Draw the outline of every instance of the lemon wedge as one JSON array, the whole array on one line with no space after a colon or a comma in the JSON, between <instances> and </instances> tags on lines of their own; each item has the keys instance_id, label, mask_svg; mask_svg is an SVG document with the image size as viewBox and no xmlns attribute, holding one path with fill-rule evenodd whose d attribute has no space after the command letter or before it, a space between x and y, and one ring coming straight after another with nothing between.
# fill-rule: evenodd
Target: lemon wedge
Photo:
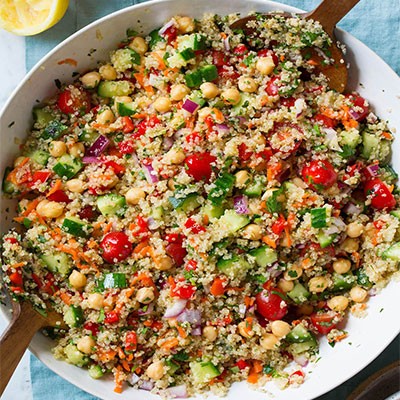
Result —
<instances>
[{"instance_id":1,"label":"lemon wedge","mask_svg":"<svg viewBox=\"0 0 400 400\"><path fill-rule=\"evenodd\" d=\"M29 36L37 34L50 28L58 22L64 15L68 7L69 0L0 0L0 27L15 34L23 36Z\"/></svg>"}]
</instances>

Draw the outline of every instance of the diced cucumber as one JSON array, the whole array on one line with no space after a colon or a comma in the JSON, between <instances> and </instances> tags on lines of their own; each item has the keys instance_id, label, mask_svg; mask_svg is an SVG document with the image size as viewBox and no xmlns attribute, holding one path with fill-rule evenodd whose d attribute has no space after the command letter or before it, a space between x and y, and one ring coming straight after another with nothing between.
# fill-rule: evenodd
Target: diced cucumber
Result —
<instances>
[{"instance_id":1,"label":"diced cucumber","mask_svg":"<svg viewBox=\"0 0 400 400\"><path fill-rule=\"evenodd\" d=\"M98 94L99 96L108 98L120 96L127 96L133 92L133 88L132 84L128 81L101 81L98 87Z\"/></svg>"},{"instance_id":2,"label":"diced cucumber","mask_svg":"<svg viewBox=\"0 0 400 400\"><path fill-rule=\"evenodd\" d=\"M226 275L234 277L238 277L251 268L251 266L246 259L242 256L235 255L231 255L229 259L221 258L216 263L217 268Z\"/></svg>"},{"instance_id":3,"label":"diced cucumber","mask_svg":"<svg viewBox=\"0 0 400 400\"><path fill-rule=\"evenodd\" d=\"M47 152L39 149L35 149L37 150L34 150L28 154L27 153L27 157L31 158L32 160L41 165L46 165L50 156L51 155Z\"/></svg>"},{"instance_id":4,"label":"diced cucumber","mask_svg":"<svg viewBox=\"0 0 400 400\"><path fill-rule=\"evenodd\" d=\"M57 120L52 120L54 121L49 122L43 131L41 137L44 139L50 139L54 140L59 139L62 135L66 133L68 129L68 126L64 125L64 124Z\"/></svg>"},{"instance_id":5,"label":"diced cucumber","mask_svg":"<svg viewBox=\"0 0 400 400\"><path fill-rule=\"evenodd\" d=\"M300 343L292 343L288 348L291 353L298 354L303 353L309 350L315 349L316 348L318 344L316 339L313 336L311 340Z\"/></svg>"},{"instance_id":6,"label":"diced cucumber","mask_svg":"<svg viewBox=\"0 0 400 400\"><path fill-rule=\"evenodd\" d=\"M117 105L117 111L120 116L128 116L132 115L136 113L136 110L133 102L126 103L122 103L118 102Z\"/></svg>"},{"instance_id":7,"label":"diced cucumber","mask_svg":"<svg viewBox=\"0 0 400 400\"><path fill-rule=\"evenodd\" d=\"M382 258L385 259L389 259L397 261L400 261L400 242L397 242L391 246L386 250L382 253Z\"/></svg>"},{"instance_id":8,"label":"diced cucumber","mask_svg":"<svg viewBox=\"0 0 400 400\"><path fill-rule=\"evenodd\" d=\"M82 163L79 159L75 158L68 154L65 154L59 158L57 163L53 166L53 171L62 178L72 179L83 167Z\"/></svg>"},{"instance_id":9,"label":"diced cucumber","mask_svg":"<svg viewBox=\"0 0 400 400\"><path fill-rule=\"evenodd\" d=\"M68 309L64 314L64 320L66 324L72 328L75 327L79 327L83 325L84 321L83 311L81 307L80 306L70 305Z\"/></svg>"},{"instance_id":10,"label":"diced cucumber","mask_svg":"<svg viewBox=\"0 0 400 400\"><path fill-rule=\"evenodd\" d=\"M340 135L340 144L342 145L346 145L353 149L354 149L358 146L357 145L361 143L362 139L358 131L354 129L352 129L347 131L343 131Z\"/></svg>"},{"instance_id":11,"label":"diced cucumber","mask_svg":"<svg viewBox=\"0 0 400 400\"><path fill-rule=\"evenodd\" d=\"M190 362L190 367L194 382L198 384L204 384L210 381L214 378L220 375L220 372L216 366L210 362Z\"/></svg>"},{"instance_id":12,"label":"diced cucumber","mask_svg":"<svg viewBox=\"0 0 400 400\"><path fill-rule=\"evenodd\" d=\"M272 214L277 213L281 213L283 208L283 203L285 199L283 195L284 191L284 187L283 186L278 189L272 191L272 192L266 199L266 207L268 211Z\"/></svg>"},{"instance_id":13,"label":"diced cucumber","mask_svg":"<svg viewBox=\"0 0 400 400\"><path fill-rule=\"evenodd\" d=\"M161 206L159 206L152 209L151 214L152 217L156 220L161 220L165 214L164 212L164 208Z\"/></svg>"},{"instance_id":14,"label":"diced cucumber","mask_svg":"<svg viewBox=\"0 0 400 400\"><path fill-rule=\"evenodd\" d=\"M46 110L43 108L36 107L32 109L33 115L33 117L35 122L42 127L44 127L55 118L53 114L48 110Z\"/></svg>"},{"instance_id":15,"label":"diced cucumber","mask_svg":"<svg viewBox=\"0 0 400 400\"><path fill-rule=\"evenodd\" d=\"M239 116L242 115L247 115L248 111L247 112L247 108L250 104L251 99L252 99L251 95L247 93L241 93L241 98L239 102L239 103L232 107L232 114Z\"/></svg>"},{"instance_id":16,"label":"diced cucumber","mask_svg":"<svg viewBox=\"0 0 400 400\"><path fill-rule=\"evenodd\" d=\"M175 53L167 58L166 61L167 65L171 68L181 68L186 66L187 64L187 62L180 53Z\"/></svg>"},{"instance_id":17,"label":"diced cucumber","mask_svg":"<svg viewBox=\"0 0 400 400\"><path fill-rule=\"evenodd\" d=\"M260 267L264 268L267 266L272 264L277 261L278 258L275 250L267 246L262 246L257 248L250 251L249 254L254 257L256 262Z\"/></svg>"},{"instance_id":18,"label":"diced cucumber","mask_svg":"<svg viewBox=\"0 0 400 400\"><path fill-rule=\"evenodd\" d=\"M220 217L219 222L221 223L221 227L222 227L226 230L228 234L232 234L249 224L250 220L251 219L247 216L242 214L238 214L233 210L226 210L224 214Z\"/></svg>"},{"instance_id":19,"label":"diced cucumber","mask_svg":"<svg viewBox=\"0 0 400 400\"><path fill-rule=\"evenodd\" d=\"M85 366L88 362L89 360L87 356L83 353L78 350L77 346L72 343L69 343L64 349L64 353L66 357L66 361L71 364L81 367Z\"/></svg>"},{"instance_id":20,"label":"diced cucumber","mask_svg":"<svg viewBox=\"0 0 400 400\"><path fill-rule=\"evenodd\" d=\"M286 336L286 340L291 343L303 343L315 339L312 333L310 332L300 323L300 324L296 325Z\"/></svg>"},{"instance_id":21,"label":"diced cucumber","mask_svg":"<svg viewBox=\"0 0 400 400\"><path fill-rule=\"evenodd\" d=\"M351 289L354 285L356 280L356 278L353 274L349 273L343 274L333 273L332 277L333 283L332 291L347 291Z\"/></svg>"},{"instance_id":22,"label":"diced cucumber","mask_svg":"<svg viewBox=\"0 0 400 400\"><path fill-rule=\"evenodd\" d=\"M332 244L335 238L336 238L336 234L330 235L326 234L323 230L320 230L317 235L318 244L319 243L321 248L325 248Z\"/></svg>"},{"instance_id":23,"label":"diced cucumber","mask_svg":"<svg viewBox=\"0 0 400 400\"><path fill-rule=\"evenodd\" d=\"M203 67L199 69L199 71L203 80L207 82L209 82L213 81L218 78L218 74L217 67L214 65L207 65Z\"/></svg>"},{"instance_id":24,"label":"diced cucumber","mask_svg":"<svg viewBox=\"0 0 400 400\"><path fill-rule=\"evenodd\" d=\"M249 197L255 198L256 197L260 197L263 192L265 188L265 184L264 180L260 177L255 177L253 181L248 184L243 192L243 193Z\"/></svg>"},{"instance_id":25,"label":"diced cucumber","mask_svg":"<svg viewBox=\"0 0 400 400\"><path fill-rule=\"evenodd\" d=\"M96 201L97 206L100 211L102 215L107 216L117 215L118 216L123 216L125 212L126 208L126 201L125 197L114 193L109 193L98 197Z\"/></svg>"},{"instance_id":26,"label":"diced cucumber","mask_svg":"<svg viewBox=\"0 0 400 400\"><path fill-rule=\"evenodd\" d=\"M88 369L89 376L93 379L100 379L104 374L104 373L100 365L96 364L92 364Z\"/></svg>"},{"instance_id":27,"label":"diced cucumber","mask_svg":"<svg viewBox=\"0 0 400 400\"><path fill-rule=\"evenodd\" d=\"M101 287L105 289L116 288L123 288L127 287L127 282L126 275L123 273L109 273L104 276L104 279L100 285L100 281L99 283L99 287Z\"/></svg>"},{"instance_id":28,"label":"diced cucumber","mask_svg":"<svg viewBox=\"0 0 400 400\"><path fill-rule=\"evenodd\" d=\"M157 44L157 43L162 42L166 41L165 40L159 33L159 28L154 30L149 34L150 39L149 46L151 50L153 50Z\"/></svg>"},{"instance_id":29,"label":"diced cucumber","mask_svg":"<svg viewBox=\"0 0 400 400\"><path fill-rule=\"evenodd\" d=\"M190 88L192 88L200 86L202 82L202 75L200 71L199 70L195 70L195 71L188 73L185 75L185 79L186 85Z\"/></svg>"},{"instance_id":30,"label":"diced cucumber","mask_svg":"<svg viewBox=\"0 0 400 400\"><path fill-rule=\"evenodd\" d=\"M199 107L199 108L203 107L206 103L206 101L202 96L201 92L198 90L193 90L189 97L190 101L191 100L200 106Z\"/></svg>"},{"instance_id":31,"label":"diced cucumber","mask_svg":"<svg viewBox=\"0 0 400 400\"><path fill-rule=\"evenodd\" d=\"M98 138L99 134L97 131L85 130L83 130L78 136L78 140L85 143L90 144L92 143Z\"/></svg>"},{"instance_id":32,"label":"diced cucumber","mask_svg":"<svg viewBox=\"0 0 400 400\"><path fill-rule=\"evenodd\" d=\"M380 139L377 135L364 131L362 134L362 152L361 154L363 158L369 159L379 146Z\"/></svg>"},{"instance_id":33,"label":"diced cucumber","mask_svg":"<svg viewBox=\"0 0 400 400\"><path fill-rule=\"evenodd\" d=\"M182 195L182 191L176 191L175 194L168 199L173 208L178 211L188 212L192 211L200 206L199 197L200 196L196 193L191 193L187 195Z\"/></svg>"},{"instance_id":34,"label":"diced cucumber","mask_svg":"<svg viewBox=\"0 0 400 400\"><path fill-rule=\"evenodd\" d=\"M208 196L208 200L210 200L212 204L217 205L221 205L223 201L232 189L235 182L235 176L231 174L227 173L222 173L214 182L215 187L209 192Z\"/></svg>"},{"instance_id":35,"label":"diced cucumber","mask_svg":"<svg viewBox=\"0 0 400 400\"><path fill-rule=\"evenodd\" d=\"M62 230L72 235L85 238L90 234L91 227L92 226L87 224L83 221L76 217L68 217L64 219L62 226Z\"/></svg>"},{"instance_id":36,"label":"diced cucumber","mask_svg":"<svg viewBox=\"0 0 400 400\"><path fill-rule=\"evenodd\" d=\"M11 181L7 180L7 178L9 174L12 170L12 168L8 167L6 167L2 183L2 191L5 193L10 194L17 193L18 191L18 189Z\"/></svg>"},{"instance_id":37,"label":"diced cucumber","mask_svg":"<svg viewBox=\"0 0 400 400\"><path fill-rule=\"evenodd\" d=\"M367 289L371 288L372 287L372 283L371 283L367 274L366 273L364 268L360 268L356 270L357 282L357 284Z\"/></svg>"},{"instance_id":38,"label":"diced cucumber","mask_svg":"<svg viewBox=\"0 0 400 400\"><path fill-rule=\"evenodd\" d=\"M166 368L167 366L167 371L169 375L171 375L175 374L175 373L178 369L179 371L180 365L172 360L166 360L165 363Z\"/></svg>"},{"instance_id":39,"label":"diced cucumber","mask_svg":"<svg viewBox=\"0 0 400 400\"><path fill-rule=\"evenodd\" d=\"M202 208L203 215L205 215L210 219L208 220L218 219L224 212L224 208L220 206L211 204L207 204Z\"/></svg>"},{"instance_id":40,"label":"diced cucumber","mask_svg":"<svg viewBox=\"0 0 400 400\"><path fill-rule=\"evenodd\" d=\"M309 291L300 283L296 283L293 289L286 294L297 304L299 304L305 302L310 296L311 295Z\"/></svg>"},{"instance_id":41,"label":"diced cucumber","mask_svg":"<svg viewBox=\"0 0 400 400\"><path fill-rule=\"evenodd\" d=\"M194 58L195 58L195 54L193 50L194 49L186 48L179 53L182 58L186 61L188 61Z\"/></svg>"},{"instance_id":42,"label":"diced cucumber","mask_svg":"<svg viewBox=\"0 0 400 400\"><path fill-rule=\"evenodd\" d=\"M327 227L327 209L325 208L316 208L310 210L311 218L311 224L313 228L322 228Z\"/></svg>"},{"instance_id":43,"label":"diced cucumber","mask_svg":"<svg viewBox=\"0 0 400 400\"><path fill-rule=\"evenodd\" d=\"M58 273L64 276L68 274L72 266L71 261L66 253L57 252L59 253L48 254L44 254L39 258L44 262L46 266L51 272Z\"/></svg>"},{"instance_id":44,"label":"diced cucumber","mask_svg":"<svg viewBox=\"0 0 400 400\"><path fill-rule=\"evenodd\" d=\"M205 37L201 35L196 33L197 34L183 35L178 37L178 51L182 51L186 49L199 50L205 50L207 46L206 45L206 39Z\"/></svg>"}]
</instances>

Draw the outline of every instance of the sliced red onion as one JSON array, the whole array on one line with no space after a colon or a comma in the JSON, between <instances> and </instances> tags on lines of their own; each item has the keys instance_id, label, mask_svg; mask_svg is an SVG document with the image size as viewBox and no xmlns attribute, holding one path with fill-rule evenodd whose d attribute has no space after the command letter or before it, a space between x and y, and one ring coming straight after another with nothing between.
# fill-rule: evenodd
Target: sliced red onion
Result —
<instances>
[{"instance_id":1,"label":"sliced red onion","mask_svg":"<svg viewBox=\"0 0 400 400\"><path fill-rule=\"evenodd\" d=\"M346 225L342 219L337 217L333 217L331 220L332 224L338 227L340 229L345 231Z\"/></svg>"},{"instance_id":2,"label":"sliced red onion","mask_svg":"<svg viewBox=\"0 0 400 400\"><path fill-rule=\"evenodd\" d=\"M309 361L305 355L301 355L301 354L293 357L294 361L298 364L303 367L306 367L308 365Z\"/></svg>"},{"instance_id":3,"label":"sliced red onion","mask_svg":"<svg viewBox=\"0 0 400 400\"><path fill-rule=\"evenodd\" d=\"M367 173L371 176L369 177L376 177L379 173L379 164L371 164L365 168Z\"/></svg>"},{"instance_id":4,"label":"sliced red onion","mask_svg":"<svg viewBox=\"0 0 400 400\"><path fill-rule=\"evenodd\" d=\"M330 225L330 226L326 228L323 230L326 235L332 235L340 232L339 228L338 227L334 225Z\"/></svg>"},{"instance_id":5,"label":"sliced red onion","mask_svg":"<svg viewBox=\"0 0 400 400\"><path fill-rule=\"evenodd\" d=\"M196 326L198 327L193 328L191 332L191 335L194 336L201 336L202 332L202 330L200 326Z\"/></svg>"},{"instance_id":6,"label":"sliced red onion","mask_svg":"<svg viewBox=\"0 0 400 400\"><path fill-rule=\"evenodd\" d=\"M275 262L272 266L267 269L267 271L270 275L271 278L276 278L282 274L284 272L280 269L279 268L279 263L277 262Z\"/></svg>"},{"instance_id":7,"label":"sliced red onion","mask_svg":"<svg viewBox=\"0 0 400 400\"><path fill-rule=\"evenodd\" d=\"M170 150L174 143L174 141L173 137L164 137L163 142L163 150L166 151Z\"/></svg>"},{"instance_id":8,"label":"sliced red onion","mask_svg":"<svg viewBox=\"0 0 400 400\"><path fill-rule=\"evenodd\" d=\"M343 209L344 212L349 215L353 215L358 216L362 211L362 207L358 206L353 203L349 202Z\"/></svg>"},{"instance_id":9,"label":"sliced red onion","mask_svg":"<svg viewBox=\"0 0 400 400\"><path fill-rule=\"evenodd\" d=\"M247 197L243 195L239 195L241 196L235 196L233 200L234 206L234 208L237 214L247 214L249 213Z\"/></svg>"},{"instance_id":10,"label":"sliced red onion","mask_svg":"<svg viewBox=\"0 0 400 400\"><path fill-rule=\"evenodd\" d=\"M135 385L140 379L140 377L134 373L133 373L128 377L127 381L132 385Z\"/></svg>"},{"instance_id":11,"label":"sliced red onion","mask_svg":"<svg viewBox=\"0 0 400 400\"><path fill-rule=\"evenodd\" d=\"M158 33L162 36L163 36L166 31L170 28L174 26L174 20L171 19L171 20L166 23L159 31Z\"/></svg>"},{"instance_id":12,"label":"sliced red onion","mask_svg":"<svg viewBox=\"0 0 400 400\"><path fill-rule=\"evenodd\" d=\"M154 303L151 303L146 306L147 307L145 311L144 311L140 309L138 311L138 315L141 316L149 315L153 312L154 308Z\"/></svg>"},{"instance_id":13,"label":"sliced red onion","mask_svg":"<svg viewBox=\"0 0 400 400\"><path fill-rule=\"evenodd\" d=\"M93 156L85 156L82 158L82 162L85 164L101 163L102 161L99 157Z\"/></svg>"},{"instance_id":14,"label":"sliced red onion","mask_svg":"<svg viewBox=\"0 0 400 400\"><path fill-rule=\"evenodd\" d=\"M101 155L110 143L109 139L103 135L100 135L91 146L87 150L85 154L85 156L97 156Z\"/></svg>"},{"instance_id":15,"label":"sliced red onion","mask_svg":"<svg viewBox=\"0 0 400 400\"><path fill-rule=\"evenodd\" d=\"M350 116L355 120L358 121L361 119L361 114L354 109L352 107L349 111Z\"/></svg>"},{"instance_id":16,"label":"sliced red onion","mask_svg":"<svg viewBox=\"0 0 400 400\"><path fill-rule=\"evenodd\" d=\"M143 380L139 385L139 388L143 390L150 391L154 388L154 382L150 381Z\"/></svg>"},{"instance_id":17,"label":"sliced red onion","mask_svg":"<svg viewBox=\"0 0 400 400\"><path fill-rule=\"evenodd\" d=\"M376 288L372 287L374 288L371 288L368 292L369 297L373 297L377 295L377 293L378 293Z\"/></svg>"},{"instance_id":18,"label":"sliced red onion","mask_svg":"<svg viewBox=\"0 0 400 400\"><path fill-rule=\"evenodd\" d=\"M227 35L227 37L223 39L223 41L224 47L226 51L230 51L229 35L228 37Z\"/></svg>"},{"instance_id":19,"label":"sliced red onion","mask_svg":"<svg viewBox=\"0 0 400 400\"><path fill-rule=\"evenodd\" d=\"M147 220L147 224L149 229L152 230L156 230L159 226L159 225L156 220L152 217L149 217Z\"/></svg>"},{"instance_id":20,"label":"sliced red onion","mask_svg":"<svg viewBox=\"0 0 400 400\"><path fill-rule=\"evenodd\" d=\"M222 135L228 133L230 129L229 128L227 125L223 124L216 124L214 127L214 128L218 133Z\"/></svg>"},{"instance_id":21,"label":"sliced red onion","mask_svg":"<svg viewBox=\"0 0 400 400\"><path fill-rule=\"evenodd\" d=\"M192 325L195 326L199 326L201 323L201 312L198 310L190 310L186 309L176 317L177 321L182 322L188 322Z\"/></svg>"},{"instance_id":22,"label":"sliced red onion","mask_svg":"<svg viewBox=\"0 0 400 400\"><path fill-rule=\"evenodd\" d=\"M168 397L173 398L187 398L188 396L186 385L182 385L166 388L167 395Z\"/></svg>"},{"instance_id":23,"label":"sliced red onion","mask_svg":"<svg viewBox=\"0 0 400 400\"><path fill-rule=\"evenodd\" d=\"M187 302L187 300L182 299L178 299L169 307L166 310L163 317L166 318L172 318L176 317L183 312L186 306Z\"/></svg>"},{"instance_id":24,"label":"sliced red onion","mask_svg":"<svg viewBox=\"0 0 400 400\"><path fill-rule=\"evenodd\" d=\"M198 110L199 106L200 105L190 99L186 99L182 106L182 110L183 109L188 112L192 114L196 112Z\"/></svg>"},{"instance_id":25,"label":"sliced red onion","mask_svg":"<svg viewBox=\"0 0 400 400\"><path fill-rule=\"evenodd\" d=\"M146 178L149 184L150 183L155 183L159 181L156 171L154 169L151 164L145 164L147 165L142 165L142 169Z\"/></svg>"}]
</instances>

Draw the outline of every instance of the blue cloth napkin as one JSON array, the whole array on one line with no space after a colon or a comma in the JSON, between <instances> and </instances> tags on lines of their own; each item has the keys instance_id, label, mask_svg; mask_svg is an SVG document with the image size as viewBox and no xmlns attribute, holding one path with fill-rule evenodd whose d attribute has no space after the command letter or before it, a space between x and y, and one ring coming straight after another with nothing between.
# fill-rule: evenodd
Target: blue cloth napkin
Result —
<instances>
[{"instance_id":1,"label":"blue cloth napkin","mask_svg":"<svg viewBox=\"0 0 400 400\"><path fill-rule=\"evenodd\" d=\"M362 41L383 58L396 72L400 74L400 16L400 0L370 1L364 0L359 3L345 18L339 25ZM64 18L53 28L39 35L26 38L26 65L28 70L47 53L64 39L82 27L99 18L112 12L144 1L138 0L70 0L70 6ZM31 375L33 395L33 400L63 400L67 397L76 400L96 400L96 398L78 389L47 369L42 363L32 356L31 361ZM345 399L350 392L365 379L374 372L388 364L399 359L399 336L376 361L360 373L340 387L319 398L319 400L330 400ZM306 10L312 10L321 0L279 0L282 2Z\"/></svg>"}]
</instances>

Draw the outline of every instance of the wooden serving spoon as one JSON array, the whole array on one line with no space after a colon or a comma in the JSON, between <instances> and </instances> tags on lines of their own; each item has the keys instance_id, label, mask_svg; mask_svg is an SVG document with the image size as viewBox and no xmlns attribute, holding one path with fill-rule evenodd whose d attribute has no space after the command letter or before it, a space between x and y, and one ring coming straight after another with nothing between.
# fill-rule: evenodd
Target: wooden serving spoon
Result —
<instances>
[{"instance_id":1,"label":"wooden serving spoon","mask_svg":"<svg viewBox=\"0 0 400 400\"><path fill-rule=\"evenodd\" d=\"M330 48L331 58L335 61L331 64L327 65L323 62L324 58L312 48L306 50L311 53L313 60L317 62L316 69L327 77L330 88L342 93L346 89L348 74L346 64L344 60L343 54L336 44L336 39L334 33L334 29L336 25L360 0L323 0L319 6L314 10L308 13L298 14L299 17L319 21L326 32L332 39L332 44ZM242 29L247 36L255 33L254 28L248 27L247 23L257 18L253 15L235 21L230 27L233 29ZM292 17L293 15L289 13L268 13L264 16L274 16L279 15L287 17Z\"/></svg>"},{"instance_id":2,"label":"wooden serving spoon","mask_svg":"<svg viewBox=\"0 0 400 400\"><path fill-rule=\"evenodd\" d=\"M46 310L47 316L45 317L38 313L28 301L24 301L20 302L12 301L12 307L13 311L12 320L0 339L0 355L1 359L0 366L0 397L5 389L14 371L35 334L38 330L46 327L65 328L66 326L61 315L51 310Z\"/></svg>"}]
</instances>

